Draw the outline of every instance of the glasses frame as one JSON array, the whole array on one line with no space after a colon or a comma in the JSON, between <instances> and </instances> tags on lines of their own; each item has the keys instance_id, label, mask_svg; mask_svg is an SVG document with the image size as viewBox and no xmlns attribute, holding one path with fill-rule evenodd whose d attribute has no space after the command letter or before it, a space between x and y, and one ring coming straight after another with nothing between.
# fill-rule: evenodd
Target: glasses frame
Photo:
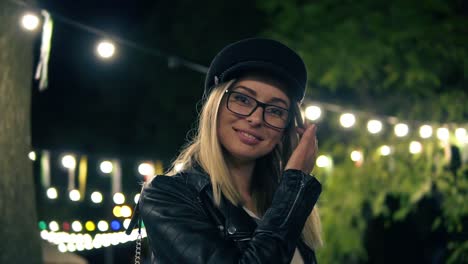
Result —
<instances>
[{"instance_id":1,"label":"glasses frame","mask_svg":"<svg viewBox=\"0 0 468 264\"><path fill-rule=\"evenodd\" d=\"M226 108L231 112L237 115L245 117L252 115L257 109L259 107L263 108L262 115L262 119L265 124L270 127L278 129L285 129L288 127L291 120L290 110L276 105L268 104L261 102L250 96L243 93L227 89L225 90L226 100ZM234 93L240 94L249 98L253 100L256 104L249 114L241 114L234 111L229 108L229 100L230 96ZM279 127L272 125L265 120L265 112L266 107L270 107L268 106L276 107L286 111L288 115L286 122L286 125L283 127Z\"/></svg>"}]
</instances>

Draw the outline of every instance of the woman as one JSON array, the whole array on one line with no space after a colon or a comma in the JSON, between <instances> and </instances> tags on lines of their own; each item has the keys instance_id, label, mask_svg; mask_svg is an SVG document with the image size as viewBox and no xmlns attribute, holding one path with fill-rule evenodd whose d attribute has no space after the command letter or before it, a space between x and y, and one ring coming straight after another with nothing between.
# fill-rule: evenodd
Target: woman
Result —
<instances>
[{"instance_id":1,"label":"woman","mask_svg":"<svg viewBox=\"0 0 468 264\"><path fill-rule=\"evenodd\" d=\"M267 39L253 38L240 41L227 46L214 58L206 78L204 104L200 116L197 135L183 150L173 164L172 170L165 176L157 176L143 189L139 204L139 213L145 225L155 263L316 263L314 250L321 246L320 222L315 204L321 191L321 185L310 173L313 169L317 152L316 128L313 124L302 128L301 115L298 107L304 96L306 81L306 70L302 59L293 51L279 42ZM184 167L176 170L176 165Z\"/></svg>"}]
</instances>

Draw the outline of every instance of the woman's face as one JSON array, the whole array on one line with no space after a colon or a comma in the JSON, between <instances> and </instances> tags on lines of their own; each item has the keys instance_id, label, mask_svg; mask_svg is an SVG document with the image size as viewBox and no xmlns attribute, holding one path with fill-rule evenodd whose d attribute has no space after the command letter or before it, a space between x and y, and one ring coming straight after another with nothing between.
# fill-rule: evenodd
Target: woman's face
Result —
<instances>
[{"instance_id":1,"label":"woman's face","mask_svg":"<svg viewBox=\"0 0 468 264\"><path fill-rule=\"evenodd\" d=\"M219 110L218 119L218 137L222 145L229 155L229 158L239 162L248 162L253 161L271 152L280 141L282 137L284 129L275 128L266 123L263 117L264 108L258 106L252 114L248 116L239 115L232 111L236 102L240 104L246 103L246 100L255 105L257 103L243 95L253 98L260 102L277 107L269 108L269 116L274 115L285 114L277 111L278 107L285 109L290 109L290 101L287 95L275 84L271 82L261 81L261 79L252 77L241 78L229 90L236 93L231 94L229 102L231 110L227 109L227 93L224 97Z\"/></svg>"}]
</instances>

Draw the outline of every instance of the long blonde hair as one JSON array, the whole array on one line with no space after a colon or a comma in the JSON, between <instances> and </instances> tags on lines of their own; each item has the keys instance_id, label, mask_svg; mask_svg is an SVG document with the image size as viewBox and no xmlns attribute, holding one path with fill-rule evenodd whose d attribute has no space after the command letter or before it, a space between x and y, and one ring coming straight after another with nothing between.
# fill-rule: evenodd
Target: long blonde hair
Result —
<instances>
[{"instance_id":1,"label":"long blonde hair","mask_svg":"<svg viewBox=\"0 0 468 264\"><path fill-rule=\"evenodd\" d=\"M193 138L182 150L173 163L166 175L175 175L181 169L176 167L182 165L184 170L191 167L197 162L208 174L211 181L215 203L219 207L222 195L235 205L239 205L242 201L241 197L234 184L220 143L217 136L217 124L219 108L222 103L224 92L234 84L236 80L232 80L215 87L205 101L199 117L198 128L197 132ZM287 162L292 152L296 147L298 143L298 136L294 129L295 126L289 126L285 129L282 141L272 152L257 160L252 183L252 196L256 205L257 211L263 215L266 210L270 207L273 195L275 191L282 173L283 167ZM316 205L308 218L303 229L302 234L305 243L313 249L317 249L323 245L321 234L321 225L317 205ZM299 106L296 103L292 112L294 117L300 116Z\"/></svg>"}]
</instances>

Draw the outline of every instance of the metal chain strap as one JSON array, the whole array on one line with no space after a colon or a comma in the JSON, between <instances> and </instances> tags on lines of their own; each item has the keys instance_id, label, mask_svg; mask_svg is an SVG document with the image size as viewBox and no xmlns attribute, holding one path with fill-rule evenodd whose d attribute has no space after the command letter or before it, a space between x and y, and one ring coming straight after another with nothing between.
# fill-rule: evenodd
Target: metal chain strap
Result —
<instances>
[{"instance_id":1,"label":"metal chain strap","mask_svg":"<svg viewBox=\"0 0 468 264\"><path fill-rule=\"evenodd\" d=\"M141 234L139 234L136 241L135 259L134 263L136 264L140 264L141 256L141 248L142 238Z\"/></svg>"}]
</instances>

